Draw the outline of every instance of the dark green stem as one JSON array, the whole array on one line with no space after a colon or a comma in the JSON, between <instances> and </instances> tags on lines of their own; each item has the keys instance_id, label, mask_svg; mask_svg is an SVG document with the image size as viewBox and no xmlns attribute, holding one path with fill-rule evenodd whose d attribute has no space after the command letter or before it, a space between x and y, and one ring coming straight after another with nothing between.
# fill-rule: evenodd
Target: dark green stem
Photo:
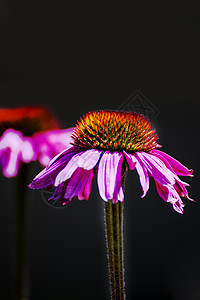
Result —
<instances>
[{"instance_id":1,"label":"dark green stem","mask_svg":"<svg viewBox=\"0 0 200 300\"><path fill-rule=\"evenodd\" d=\"M107 247L109 264L110 282L110 286L111 290L112 300L125 300L124 280L124 276L123 241L123 203L119 202L119 201L115 204L112 203L112 199L105 203L105 219L106 227Z\"/></svg>"},{"instance_id":2,"label":"dark green stem","mask_svg":"<svg viewBox=\"0 0 200 300\"><path fill-rule=\"evenodd\" d=\"M28 280L29 282L28 273L28 269L27 236L27 208L25 196L25 192L27 184L26 185L27 179L27 171L28 165L24 164L21 167L17 176L17 184L16 197L14 205L15 210L14 213L15 214L14 218L15 218L14 222L15 228L14 227L15 233L15 257L16 261L15 263L16 267L15 280L15 291L16 289L15 296L16 294L15 300L25 300L29 299L29 291Z\"/></svg>"},{"instance_id":3,"label":"dark green stem","mask_svg":"<svg viewBox=\"0 0 200 300\"><path fill-rule=\"evenodd\" d=\"M124 260L123 237L123 212L124 206L123 202L118 201L117 203L113 204L111 199L107 202L105 202L105 207L104 211L106 232L107 248L109 267L110 282L111 296L112 300L125 300L126 296L125 295L124 266ZM125 191L125 180L127 172L127 166L125 163L122 167L122 171L121 184L124 191Z\"/></svg>"}]
</instances>

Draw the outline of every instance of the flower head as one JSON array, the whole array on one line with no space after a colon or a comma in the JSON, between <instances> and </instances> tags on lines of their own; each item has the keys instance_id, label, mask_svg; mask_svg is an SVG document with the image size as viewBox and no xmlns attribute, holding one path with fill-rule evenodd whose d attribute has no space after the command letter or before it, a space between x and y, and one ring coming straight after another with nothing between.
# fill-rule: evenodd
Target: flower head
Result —
<instances>
[{"instance_id":1,"label":"flower head","mask_svg":"<svg viewBox=\"0 0 200 300\"><path fill-rule=\"evenodd\" d=\"M45 108L39 107L22 107L24 108L19 108L7 109L9 108L0 109L0 162L3 172L6 177L11 177L16 176L21 162L26 163L37 160L38 159L43 166L46 166L55 155L70 145L70 134L73 129L61 130L59 128L59 124L53 116L50 111Z\"/></svg>"},{"instance_id":2,"label":"flower head","mask_svg":"<svg viewBox=\"0 0 200 300\"><path fill-rule=\"evenodd\" d=\"M72 136L74 141L72 144L84 150L91 149L97 149L105 151L107 150L114 151L122 151L124 150L128 152L139 151L148 151L153 149L157 147L157 142L158 138L156 134L155 130L151 130L152 126L150 122L144 117L138 113L130 112L104 111L96 111L89 113L80 120L77 125L73 132Z\"/></svg>"},{"instance_id":3,"label":"flower head","mask_svg":"<svg viewBox=\"0 0 200 300\"><path fill-rule=\"evenodd\" d=\"M159 146L157 142L158 138L156 133L148 119L141 115L133 112L109 111L95 111L87 114L82 118L78 122L71 135L71 147L63 151L54 158L45 169L36 176L29 187L35 189L56 187L54 194L50 199L54 200L60 197L63 205L70 203L77 196L79 200L88 199L91 191L92 182L97 172L97 180L100 196L105 201L112 199L113 203L124 200L124 192L122 186L122 177L124 170L131 170L136 169L143 192L141 197L145 196L149 188L149 175L154 178L159 195L167 202L171 203L177 212L183 213L183 204L181 197L189 198L186 188L188 184L181 180L178 176L192 176L192 170L189 170L179 162L165 153L157 149Z\"/></svg>"}]
</instances>

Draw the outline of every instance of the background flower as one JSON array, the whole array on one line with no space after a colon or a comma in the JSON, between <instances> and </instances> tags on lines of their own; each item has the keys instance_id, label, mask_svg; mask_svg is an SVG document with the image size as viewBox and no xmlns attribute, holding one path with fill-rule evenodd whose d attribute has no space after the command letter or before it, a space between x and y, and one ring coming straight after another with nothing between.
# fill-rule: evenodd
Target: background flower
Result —
<instances>
[{"instance_id":1,"label":"background flower","mask_svg":"<svg viewBox=\"0 0 200 300\"><path fill-rule=\"evenodd\" d=\"M3 173L7 177L12 177L17 175L20 163L28 163L37 160L45 167L55 155L70 145L69 136L72 130L72 129L63 130L59 129L59 124L48 109L40 107L22 107L24 108L6 109L0 109L0 163Z\"/></svg>"}]
</instances>

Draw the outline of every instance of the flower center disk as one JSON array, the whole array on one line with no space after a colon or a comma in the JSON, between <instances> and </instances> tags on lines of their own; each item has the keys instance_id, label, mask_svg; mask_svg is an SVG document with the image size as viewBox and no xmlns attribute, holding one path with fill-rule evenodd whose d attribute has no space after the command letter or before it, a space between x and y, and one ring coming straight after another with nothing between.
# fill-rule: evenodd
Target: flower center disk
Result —
<instances>
[{"instance_id":1,"label":"flower center disk","mask_svg":"<svg viewBox=\"0 0 200 300\"><path fill-rule=\"evenodd\" d=\"M72 137L73 141L72 144L80 148L87 149L95 149L115 151L122 151L124 150L128 152L141 151L149 151L157 147L159 145L157 143L158 137L155 130L153 129L151 124L147 118L138 113L132 112L113 111L107 110L109 111L98 111L90 112L82 117L77 124L75 129L73 130Z\"/></svg>"}]
</instances>

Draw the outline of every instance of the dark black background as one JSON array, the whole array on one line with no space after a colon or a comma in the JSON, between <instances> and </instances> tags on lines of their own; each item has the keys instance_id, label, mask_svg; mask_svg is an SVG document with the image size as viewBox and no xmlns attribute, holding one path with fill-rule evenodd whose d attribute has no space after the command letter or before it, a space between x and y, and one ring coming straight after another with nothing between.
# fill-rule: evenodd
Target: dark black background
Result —
<instances>
[{"instance_id":1,"label":"dark black background","mask_svg":"<svg viewBox=\"0 0 200 300\"><path fill-rule=\"evenodd\" d=\"M57 1L25 1L0 0L0 107L6 107L28 104L40 104L49 106L60 120L64 128L73 126L82 114L95 109L117 109L137 88L156 106L160 113L152 122L157 130L164 151L172 155L194 171L195 176L191 183L190 195L196 200L195 204L187 201L184 216L177 213L157 195L153 181L146 197L140 200L141 190L136 172L130 172L126 182L125 217L125 254L127 299L141 300L145 299L188 300L200 299L200 238L199 173L199 111L200 47L199 43L200 27L200 15L194 3L178 6L143 4L113 4L74 2L73 5ZM69 208L57 210L46 205L42 199L40 191L27 191L30 206L31 242L31 300L52 299L109 299L109 291L103 220L103 202L98 194L95 182L89 202L75 201ZM9 261L10 211L16 181L1 176L1 190L0 229L1 299L9 299ZM29 180L42 168L38 165L32 165Z\"/></svg>"}]
</instances>

